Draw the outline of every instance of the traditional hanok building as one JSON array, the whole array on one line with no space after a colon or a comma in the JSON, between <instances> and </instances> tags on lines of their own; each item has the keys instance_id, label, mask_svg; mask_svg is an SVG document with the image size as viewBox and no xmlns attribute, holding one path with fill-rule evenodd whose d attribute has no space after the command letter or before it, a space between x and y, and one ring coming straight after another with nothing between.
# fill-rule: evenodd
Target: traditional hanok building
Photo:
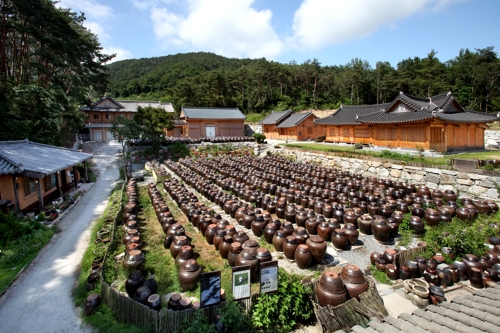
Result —
<instances>
[{"instance_id":1,"label":"traditional hanok building","mask_svg":"<svg viewBox=\"0 0 500 333\"><path fill-rule=\"evenodd\" d=\"M89 107L81 107L80 109L88 115L86 127L89 131L89 140L93 141L110 140L114 139L111 129L113 120L119 116L129 119L132 119L137 112L137 107L148 107L163 108L166 112L173 113L174 109L171 103L167 103L147 101L118 101L108 96L105 96ZM176 127L170 134L173 136L183 136L182 129L185 128L181 125L176 125Z\"/></svg>"},{"instance_id":2,"label":"traditional hanok building","mask_svg":"<svg viewBox=\"0 0 500 333\"><path fill-rule=\"evenodd\" d=\"M294 112L291 110L284 111L274 111L258 123L262 128L262 132L266 137L268 139L279 139L279 131L277 127L280 123L290 116Z\"/></svg>"},{"instance_id":3,"label":"traditional hanok building","mask_svg":"<svg viewBox=\"0 0 500 333\"><path fill-rule=\"evenodd\" d=\"M401 92L391 103L359 106L342 106L330 116L315 120L319 132L326 136L326 141L331 142L359 143L396 148L418 148L431 149L442 152L458 150L477 149L484 149L484 132L487 124L498 120L497 116L464 109L453 97L451 92L427 98L415 97Z\"/></svg>"},{"instance_id":4,"label":"traditional hanok building","mask_svg":"<svg viewBox=\"0 0 500 333\"><path fill-rule=\"evenodd\" d=\"M246 116L237 108L222 108L200 107L181 107L180 119L187 122L187 136L194 138L208 137L225 136L235 136L240 137L244 136L244 123Z\"/></svg>"},{"instance_id":5,"label":"traditional hanok building","mask_svg":"<svg viewBox=\"0 0 500 333\"><path fill-rule=\"evenodd\" d=\"M278 124L276 127L278 130L278 139L287 140L304 140L313 139L317 136L315 129L314 120L318 118L311 112L305 112L301 113L296 113L292 114L287 118Z\"/></svg>"},{"instance_id":6,"label":"traditional hanok building","mask_svg":"<svg viewBox=\"0 0 500 333\"><path fill-rule=\"evenodd\" d=\"M86 162L94 156L75 150L31 142L27 140L20 141L6 141L0 142L0 200L8 200L15 203L16 209L39 211L47 204L72 188L76 188L81 176L77 170L76 165L83 164L83 169L87 171Z\"/></svg>"}]
</instances>

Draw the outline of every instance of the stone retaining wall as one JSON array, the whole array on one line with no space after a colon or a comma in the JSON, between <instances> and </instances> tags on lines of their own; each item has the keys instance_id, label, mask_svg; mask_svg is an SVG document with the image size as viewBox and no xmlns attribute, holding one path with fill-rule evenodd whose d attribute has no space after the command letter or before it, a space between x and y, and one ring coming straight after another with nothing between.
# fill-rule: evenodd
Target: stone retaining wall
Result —
<instances>
[{"instance_id":1,"label":"stone retaining wall","mask_svg":"<svg viewBox=\"0 0 500 333\"><path fill-rule=\"evenodd\" d=\"M484 133L484 137L485 147L491 147L496 145L500 145L500 130L485 130Z\"/></svg>"},{"instance_id":2,"label":"stone retaining wall","mask_svg":"<svg viewBox=\"0 0 500 333\"><path fill-rule=\"evenodd\" d=\"M427 186L431 189L439 188L442 190L450 189L456 191L460 197L481 198L500 200L499 193L496 186L500 186L500 177L470 173L464 173L455 171L432 168L408 166L390 163L386 163L353 158L348 158L316 153L289 150L281 148L267 147L263 153L269 152L291 158L299 162L319 164L323 166L335 167L345 171L360 173L365 177L374 177L389 178L394 181L409 182L418 185L423 184Z\"/></svg>"}]
</instances>

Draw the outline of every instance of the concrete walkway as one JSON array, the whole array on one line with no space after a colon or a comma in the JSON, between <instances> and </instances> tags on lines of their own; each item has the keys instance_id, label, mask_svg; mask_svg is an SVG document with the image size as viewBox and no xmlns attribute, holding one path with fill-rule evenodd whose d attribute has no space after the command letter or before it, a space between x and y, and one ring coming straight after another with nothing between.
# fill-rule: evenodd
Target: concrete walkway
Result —
<instances>
[{"instance_id":1,"label":"concrete walkway","mask_svg":"<svg viewBox=\"0 0 500 333\"><path fill-rule=\"evenodd\" d=\"M75 332L92 332L91 328L81 326L80 308L75 307L71 292L77 278L78 268L84 252L88 245L91 224L102 214L107 205L108 198L119 176L117 165L119 145L114 142L98 143L93 148L96 163L100 174L98 181L86 193L58 225L60 230L27 268L10 287L0 299L0 332L32 333Z\"/></svg>"}]
</instances>

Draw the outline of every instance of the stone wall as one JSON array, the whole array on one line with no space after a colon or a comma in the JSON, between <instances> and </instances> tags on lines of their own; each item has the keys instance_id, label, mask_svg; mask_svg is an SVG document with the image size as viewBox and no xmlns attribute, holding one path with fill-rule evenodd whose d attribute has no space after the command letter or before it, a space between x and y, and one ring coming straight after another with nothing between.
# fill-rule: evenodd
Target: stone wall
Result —
<instances>
[{"instance_id":1,"label":"stone wall","mask_svg":"<svg viewBox=\"0 0 500 333\"><path fill-rule=\"evenodd\" d=\"M257 123L245 123L244 128L244 134L246 136L252 136L253 133L262 133L262 126Z\"/></svg>"},{"instance_id":2,"label":"stone wall","mask_svg":"<svg viewBox=\"0 0 500 333\"><path fill-rule=\"evenodd\" d=\"M290 150L281 148L267 147L267 149L261 151L261 155L269 153L277 154L292 158L298 162L311 163L319 164L325 166L338 168L344 171L349 171L361 174L366 177L372 177L389 178L394 181L409 182L418 185L423 184L427 186L431 189L439 188L442 190L451 189L457 192L460 197L479 198L484 198L500 200L497 184L500 186L500 177L471 173L464 173L455 171L432 168L408 166L397 164L374 161L352 158L347 158L323 154Z\"/></svg>"},{"instance_id":3,"label":"stone wall","mask_svg":"<svg viewBox=\"0 0 500 333\"><path fill-rule=\"evenodd\" d=\"M500 130L485 130L484 133L484 137L485 147L498 147L500 144Z\"/></svg>"}]
</instances>

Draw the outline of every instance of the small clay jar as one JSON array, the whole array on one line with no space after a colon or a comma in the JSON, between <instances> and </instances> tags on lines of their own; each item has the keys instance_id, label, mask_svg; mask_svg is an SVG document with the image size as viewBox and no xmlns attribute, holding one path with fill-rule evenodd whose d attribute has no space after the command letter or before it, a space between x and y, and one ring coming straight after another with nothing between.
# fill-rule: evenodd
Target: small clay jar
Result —
<instances>
[{"instance_id":1,"label":"small clay jar","mask_svg":"<svg viewBox=\"0 0 500 333\"><path fill-rule=\"evenodd\" d=\"M183 291L190 291L195 290L198 283L201 277L202 269L194 259L191 259L185 262L179 271L178 276L180 285Z\"/></svg>"},{"instance_id":2,"label":"small clay jar","mask_svg":"<svg viewBox=\"0 0 500 333\"><path fill-rule=\"evenodd\" d=\"M386 221L381 219L379 220L375 220L372 224L371 226L374 237L377 241L382 242L386 242L388 239L390 235L391 230L389 226L386 222Z\"/></svg>"},{"instance_id":3,"label":"small clay jar","mask_svg":"<svg viewBox=\"0 0 500 333\"><path fill-rule=\"evenodd\" d=\"M227 259L230 248L233 241L233 240L232 236L226 235L225 235L221 242L219 244L219 252L222 258Z\"/></svg>"},{"instance_id":4,"label":"small clay jar","mask_svg":"<svg viewBox=\"0 0 500 333\"><path fill-rule=\"evenodd\" d=\"M383 254L382 254L378 252L372 252L370 255L370 261L371 265L375 265L377 261L379 258L383 258Z\"/></svg>"},{"instance_id":5,"label":"small clay jar","mask_svg":"<svg viewBox=\"0 0 500 333\"><path fill-rule=\"evenodd\" d=\"M339 305L343 303L347 300L347 294L344 285L341 280L337 273L330 271L325 271L321 276L316 286L316 295L318 302L321 306L326 306L328 305L335 306Z\"/></svg>"},{"instance_id":6,"label":"small clay jar","mask_svg":"<svg viewBox=\"0 0 500 333\"><path fill-rule=\"evenodd\" d=\"M213 240L216 234L217 230L217 225L215 224L210 224L207 228L205 233L205 237L207 241L208 244L213 245Z\"/></svg>"},{"instance_id":7,"label":"small clay jar","mask_svg":"<svg viewBox=\"0 0 500 333\"><path fill-rule=\"evenodd\" d=\"M279 230L274 234L272 243L274 247L277 252L283 252L283 242L284 242L286 238L286 234L283 230Z\"/></svg>"},{"instance_id":8,"label":"small clay jar","mask_svg":"<svg viewBox=\"0 0 500 333\"><path fill-rule=\"evenodd\" d=\"M309 267L313 259L313 257L310 251L308 246L304 244L299 244L296 249L294 253L294 258L297 265L300 269L305 269Z\"/></svg>"},{"instance_id":9,"label":"small clay jar","mask_svg":"<svg viewBox=\"0 0 500 333\"><path fill-rule=\"evenodd\" d=\"M371 226L373 221L373 219L370 215L366 214L365 214L358 218L357 223L359 228L359 232L369 235L372 234Z\"/></svg>"},{"instance_id":10,"label":"small clay jar","mask_svg":"<svg viewBox=\"0 0 500 333\"><path fill-rule=\"evenodd\" d=\"M415 233L421 233L425 231L424 223L422 221L420 217L416 216L411 216L409 222L410 229Z\"/></svg>"},{"instance_id":11,"label":"small clay jar","mask_svg":"<svg viewBox=\"0 0 500 333\"><path fill-rule=\"evenodd\" d=\"M355 245L359 237L359 232L356 227L353 223L345 223L344 228L347 236L351 245Z\"/></svg>"},{"instance_id":12,"label":"small clay jar","mask_svg":"<svg viewBox=\"0 0 500 333\"><path fill-rule=\"evenodd\" d=\"M142 304L146 304L147 300L151 294L151 290L148 287L144 286L140 286L136 291L133 298L134 298L134 300Z\"/></svg>"},{"instance_id":13,"label":"small clay jar","mask_svg":"<svg viewBox=\"0 0 500 333\"><path fill-rule=\"evenodd\" d=\"M388 262L386 263L390 263L394 264L394 259L397 252L393 249L387 248L386 249L383 254L383 258Z\"/></svg>"},{"instance_id":14,"label":"small clay jar","mask_svg":"<svg viewBox=\"0 0 500 333\"><path fill-rule=\"evenodd\" d=\"M341 228L343 229L334 229L336 230L332 233L332 237L331 240L334 247L338 249L344 249L349 243L349 239L346 234L345 229Z\"/></svg>"},{"instance_id":15,"label":"small clay jar","mask_svg":"<svg viewBox=\"0 0 500 333\"><path fill-rule=\"evenodd\" d=\"M292 234L296 239L299 244L305 244L308 238L310 237L308 233L305 228L301 227L297 227Z\"/></svg>"},{"instance_id":16,"label":"small clay jar","mask_svg":"<svg viewBox=\"0 0 500 333\"><path fill-rule=\"evenodd\" d=\"M135 270L130 273L130 274L126 282L125 286L127 293L130 297L133 297L138 288L143 285L143 281L144 281L140 270Z\"/></svg>"},{"instance_id":17,"label":"small clay jar","mask_svg":"<svg viewBox=\"0 0 500 333\"><path fill-rule=\"evenodd\" d=\"M249 239L248 235L243 231L239 231L234 235L233 236L233 242L240 242L238 243L242 244L247 240Z\"/></svg>"},{"instance_id":18,"label":"small clay jar","mask_svg":"<svg viewBox=\"0 0 500 333\"><path fill-rule=\"evenodd\" d=\"M398 272L397 267L393 264L387 264L386 267L386 274L389 279L394 281L398 279Z\"/></svg>"},{"instance_id":19,"label":"small clay jar","mask_svg":"<svg viewBox=\"0 0 500 333\"><path fill-rule=\"evenodd\" d=\"M283 251L286 258L290 260L294 260L294 255L295 251L299 244L294 236L287 236L283 244Z\"/></svg>"},{"instance_id":20,"label":"small clay jar","mask_svg":"<svg viewBox=\"0 0 500 333\"><path fill-rule=\"evenodd\" d=\"M306 244L309 248L309 252L313 255L314 262L319 263L322 261L326 254L327 250L327 244L325 240L321 237L318 235L312 235L307 239Z\"/></svg>"},{"instance_id":21,"label":"small clay jar","mask_svg":"<svg viewBox=\"0 0 500 333\"><path fill-rule=\"evenodd\" d=\"M235 266L237 266L250 265L251 269L251 277L253 278L256 274L258 269L258 265L259 261L256 257L256 249L248 248L246 248L241 251L236 258L235 262Z\"/></svg>"},{"instance_id":22,"label":"small clay jar","mask_svg":"<svg viewBox=\"0 0 500 333\"><path fill-rule=\"evenodd\" d=\"M305 210L297 212L297 213L295 217L295 221L297 225L298 226L305 227L305 224L308 218L307 213L308 212L304 211Z\"/></svg>"},{"instance_id":23,"label":"small clay jar","mask_svg":"<svg viewBox=\"0 0 500 333\"><path fill-rule=\"evenodd\" d=\"M320 222L315 218L309 218L305 223L305 227L308 233L311 234L317 234L317 227L319 226Z\"/></svg>"},{"instance_id":24,"label":"small clay jar","mask_svg":"<svg viewBox=\"0 0 500 333\"><path fill-rule=\"evenodd\" d=\"M238 255L242 250L241 243L232 241L234 242L231 244L227 258L229 266L232 267L234 267L236 258Z\"/></svg>"},{"instance_id":25,"label":"small clay jar","mask_svg":"<svg viewBox=\"0 0 500 333\"><path fill-rule=\"evenodd\" d=\"M411 278L411 276L409 268L406 266L404 265L400 267L398 271L399 278L403 280L406 280Z\"/></svg>"},{"instance_id":26,"label":"small clay jar","mask_svg":"<svg viewBox=\"0 0 500 333\"><path fill-rule=\"evenodd\" d=\"M277 225L271 222L267 224L264 230L264 238L268 244L272 244L272 242L274 235L277 231L279 228Z\"/></svg>"},{"instance_id":27,"label":"small clay jar","mask_svg":"<svg viewBox=\"0 0 500 333\"><path fill-rule=\"evenodd\" d=\"M180 251L175 260L176 265L179 269L187 260L194 259L194 252L191 246L189 245L186 245L182 246Z\"/></svg>"},{"instance_id":28,"label":"small clay jar","mask_svg":"<svg viewBox=\"0 0 500 333\"><path fill-rule=\"evenodd\" d=\"M255 253L256 253L256 258L258 259L259 263L260 265L260 263L272 261L272 256L268 249L264 248L258 248Z\"/></svg>"},{"instance_id":29,"label":"small clay jar","mask_svg":"<svg viewBox=\"0 0 500 333\"><path fill-rule=\"evenodd\" d=\"M182 246L187 245L189 245L189 241L186 236L175 236L173 241L170 247L170 251L172 258L176 258L179 253L181 250Z\"/></svg>"},{"instance_id":30,"label":"small clay jar","mask_svg":"<svg viewBox=\"0 0 500 333\"><path fill-rule=\"evenodd\" d=\"M226 235L226 231L223 229L218 229L215 236L214 235L213 244L214 246L217 251L219 251L219 247L222 240Z\"/></svg>"},{"instance_id":31,"label":"small clay jar","mask_svg":"<svg viewBox=\"0 0 500 333\"><path fill-rule=\"evenodd\" d=\"M331 236L333 232L333 230L328 223L329 222L321 222L317 229L318 236L319 236L325 240L328 241L331 239Z\"/></svg>"}]
</instances>

